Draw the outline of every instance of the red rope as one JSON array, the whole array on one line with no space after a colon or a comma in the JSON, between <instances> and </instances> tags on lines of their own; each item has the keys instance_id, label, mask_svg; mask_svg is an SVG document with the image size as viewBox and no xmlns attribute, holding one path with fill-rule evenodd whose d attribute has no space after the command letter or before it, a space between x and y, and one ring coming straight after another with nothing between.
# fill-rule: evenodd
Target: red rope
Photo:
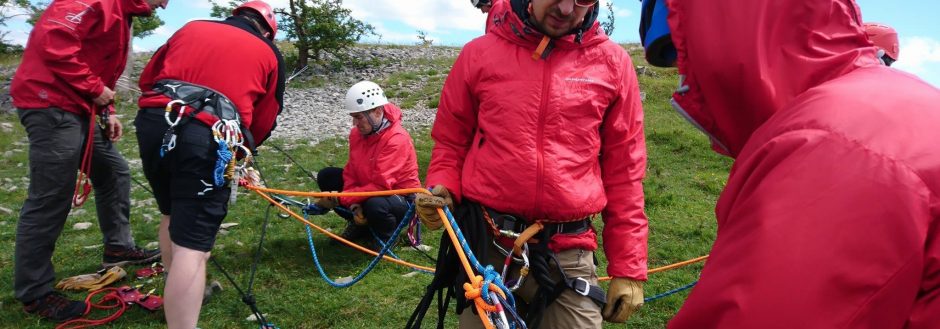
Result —
<instances>
[{"instance_id":1,"label":"red rope","mask_svg":"<svg viewBox=\"0 0 940 329\"><path fill-rule=\"evenodd\" d=\"M115 288L104 288L90 293L85 299L86 307L83 317L67 321L58 325L55 329L74 329L85 328L102 325L113 321L120 317L127 308L127 304L125 304L117 294L118 290ZM105 310L119 308L116 312L104 318L96 319L84 318L91 312L92 308L96 309ZM107 292L98 302L92 302L92 296ZM112 301L114 303L106 303Z\"/></svg>"},{"instance_id":2,"label":"red rope","mask_svg":"<svg viewBox=\"0 0 940 329\"><path fill-rule=\"evenodd\" d=\"M88 133L86 138L86 142L81 164L80 166L72 201L73 207L81 207L87 200L88 196L92 190L92 186L89 179L91 172L92 159L94 140L94 129L96 125L95 120L95 108L90 115Z\"/></svg>"}]
</instances>

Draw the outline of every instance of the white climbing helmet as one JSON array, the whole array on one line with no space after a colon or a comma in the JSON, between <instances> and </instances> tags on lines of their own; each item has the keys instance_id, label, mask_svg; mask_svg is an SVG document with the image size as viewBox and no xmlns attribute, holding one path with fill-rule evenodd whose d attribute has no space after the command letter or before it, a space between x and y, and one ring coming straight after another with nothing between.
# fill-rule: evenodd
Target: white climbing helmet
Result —
<instances>
[{"instance_id":1,"label":"white climbing helmet","mask_svg":"<svg viewBox=\"0 0 940 329\"><path fill-rule=\"evenodd\" d=\"M345 100L346 113L356 113L366 111L389 103L380 86L373 82L369 81L361 81L352 86L347 92Z\"/></svg>"}]
</instances>

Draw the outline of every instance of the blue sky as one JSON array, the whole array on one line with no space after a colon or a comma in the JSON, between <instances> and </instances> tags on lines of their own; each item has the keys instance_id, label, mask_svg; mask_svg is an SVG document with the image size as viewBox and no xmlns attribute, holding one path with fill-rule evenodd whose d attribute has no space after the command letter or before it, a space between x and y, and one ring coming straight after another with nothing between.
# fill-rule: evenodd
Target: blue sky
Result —
<instances>
[{"instance_id":1,"label":"blue sky","mask_svg":"<svg viewBox=\"0 0 940 329\"><path fill-rule=\"evenodd\" d=\"M424 31L438 44L459 46L482 34L485 16L471 6L469 0L345 0L343 5L352 10L352 15L373 25L379 35L364 41L400 44L413 44L418 42L417 31ZM936 86L940 86L940 19L935 18L940 11L940 0L907 0L902 2L879 0L856 0L862 10L864 20L884 23L895 27L901 38L901 52L899 60L894 67L917 75ZM152 50L158 47L178 28L190 20L208 17L210 5L208 0L170 0L168 9L159 14L167 22L150 37L135 41L135 50ZM637 28L640 2L636 0L615 0L614 4L616 25L612 38L619 42L638 42ZM5 29L12 32L6 38L24 44L30 27L22 22L13 22ZM268 0L275 7L285 7L288 0Z\"/></svg>"}]
</instances>

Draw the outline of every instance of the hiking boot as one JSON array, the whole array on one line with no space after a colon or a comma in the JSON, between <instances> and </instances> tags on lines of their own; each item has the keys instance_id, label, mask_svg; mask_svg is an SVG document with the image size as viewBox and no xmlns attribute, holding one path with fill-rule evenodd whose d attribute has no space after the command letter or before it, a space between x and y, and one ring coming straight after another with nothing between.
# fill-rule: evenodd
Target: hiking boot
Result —
<instances>
[{"instance_id":1,"label":"hiking boot","mask_svg":"<svg viewBox=\"0 0 940 329\"><path fill-rule=\"evenodd\" d=\"M131 264L139 264L155 262L160 260L160 252L158 249L150 250L143 249L139 247L135 246L131 248L112 248L106 247L103 257L102 268L109 268L115 266L125 266Z\"/></svg>"},{"instance_id":2,"label":"hiking boot","mask_svg":"<svg viewBox=\"0 0 940 329\"><path fill-rule=\"evenodd\" d=\"M369 233L368 227L363 226L359 226L349 221L346 226L340 235L343 238L352 242L356 242L359 240L363 240ZM329 242L333 245L340 245L343 243L338 240L333 239Z\"/></svg>"},{"instance_id":3,"label":"hiking boot","mask_svg":"<svg viewBox=\"0 0 940 329\"><path fill-rule=\"evenodd\" d=\"M28 303L24 303L24 311L31 314L35 314L41 317L57 322L63 322L84 315L87 307L86 303L82 301L74 301L57 292L51 292L38 299Z\"/></svg>"}]
</instances>

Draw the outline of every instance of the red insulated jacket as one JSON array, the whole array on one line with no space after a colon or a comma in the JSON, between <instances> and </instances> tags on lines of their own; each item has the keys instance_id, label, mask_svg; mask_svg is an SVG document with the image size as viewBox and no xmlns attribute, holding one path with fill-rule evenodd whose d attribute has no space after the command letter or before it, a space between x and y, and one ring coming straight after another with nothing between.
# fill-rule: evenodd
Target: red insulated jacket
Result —
<instances>
[{"instance_id":1,"label":"red insulated jacket","mask_svg":"<svg viewBox=\"0 0 940 329\"><path fill-rule=\"evenodd\" d=\"M285 79L283 60L278 48L267 39L261 36L255 27L244 18L235 16L222 21L195 21L188 23L175 33L153 56L141 75L139 85L143 93L138 103L141 108L164 108L170 99L151 90L155 82L165 79L178 80L210 88L223 94L233 102L239 111L242 125L250 130L256 145L260 145L275 128L277 116L282 108Z\"/></svg>"},{"instance_id":2,"label":"red insulated jacket","mask_svg":"<svg viewBox=\"0 0 940 329\"><path fill-rule=\"evenodd\" d=\"M402 112L396 105L390 103L384 106L384 117L390 122L390 126L374 134L368 135L362 135L354 126L349 135L349 158L343 172L343 192L381 191L394 189L421 188L418 176L418 168L415 149L410 135L401 125ZM362 203L367 197L340 197L340 203L346 206Z\"/></svg>"},{"instance_id":3,"label":"red insulated jacket","mask_svg":"<svg viewBox=\"0 0 940 329\"><path fill-rule=\"evenodd\" d=\"M34 109L55 107L81 115L90 113L94 98L101 94L105 86L113 90L125 67L131 35L129 26L132 16L150 16L151 9L145 0L56 0L51 3L36 23L30 35L23 57L12 82L11 91L15 107L22 109Z\"/></svg>"},{"instance_id":4,"label":"red insulated jacket","mask_svg":"<svg viewBox=\"0 0 940 329\"><path fill-rule=\"evenodd\" d=\"M532 220L570 221L602 212L605 225L603 234L609 275L645 280L647 267L647 218L643 210L644 202L642 182L645 173L646 157L642 112L637 80L631 59L624 49L607 38L597 23L585 32L581 43L576 43L571 35L553 40L554 47L547 56L536 60L532 56L542 38L541 34L524 25L506 1L495 1L490 18L494 20L487 34L465 45L446 79L432 133L435 142L427 178L429 186L444 184L458 199L469 198L498 211L519 215ZM597 244L592 230L582 241L568 241L555 246L554 250L578 247L594 250Z\"/></svg>"},{"instance_id":5,"label":"red insulated jacket","mask_svg":"<svg viewBox=\"0 0 940 329\"><path fill-rule=\"evenodd\" d=\"M678 66L688 90L674 94L675 105L714 138L715 144L736 160L716 208L718 235L700 281L668 328L811 328L940 329L940 151L940 91L914 76L881 65L864 33L859 9L852 0L741 0L707 1L669 0L671 34L679 51Z\"/></svg>"}]
</instances>

